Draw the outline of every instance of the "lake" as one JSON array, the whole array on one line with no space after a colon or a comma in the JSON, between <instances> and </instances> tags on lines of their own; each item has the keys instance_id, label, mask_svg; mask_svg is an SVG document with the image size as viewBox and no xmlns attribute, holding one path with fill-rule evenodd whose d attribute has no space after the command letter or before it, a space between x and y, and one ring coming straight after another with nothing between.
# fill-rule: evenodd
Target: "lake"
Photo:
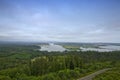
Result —
<instances>
[{"instance_id":1,"label":"lake","mask_svg":"<svg viewBox=\"0 0 120 80\"><path fill-rule=\"evenodd\" d=\"M84 47L80 47L81 51L94 51L103 52L116 51L120 51L120 46L114 45L108 45L100 46L100 44L97 48L89 47L88 48ZM40 51L49 51L47 52L55 51L56 52L57 51L62 52L68 49L65 49L62 45L58 45L53 43L49 43L48 45L38 45L41 47Z\"/></svg>"},{"instance_id":2,"label":"lake","mask_svg":"<svg viewBox=\"0 0 120 80\"><path fill-rule=\"evenodd\" d=\"M60 45L52 44L54 43L49 43L49 45L40 45L41 48L40 51L49 51L47 52L55 51L56 52L57 51L62 52L66 50L65 48Z\"/></svg>"},{"instance_id":3,"label":"lake","mask_svg":"<svg viewBox=\"0 0 120 80\"><path fill-rule=\"evenodd\" d=\"M81 47L79 48L83 51L96 51L103 52L116 51L120 51L120 46L112 45L106 45L104 46L99 46L99 48L87 48Z\"/></svg>"}]
</instances>

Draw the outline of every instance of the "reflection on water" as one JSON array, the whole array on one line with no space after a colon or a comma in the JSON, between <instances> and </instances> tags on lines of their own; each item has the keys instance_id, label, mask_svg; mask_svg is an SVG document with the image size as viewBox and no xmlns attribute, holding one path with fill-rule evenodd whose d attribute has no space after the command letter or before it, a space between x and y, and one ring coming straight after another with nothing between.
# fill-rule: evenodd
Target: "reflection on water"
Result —
<instances>
[{"instance_id":1,"label":"reflection on water","mask_svg":"<svg viewBox=\"0 0 120 80\"><path fill-rule=\"evenodd\" d=\"M102 46L99 46L95 48L91 47L86 48L84 47L80 47L81 51L94 51L103 52L116 51L120 51L120 46L112 45L106 45ZM49 45L40 45L41 48L40 51L48 51L49 52L54 51L58 51L62 52L66 50L68 50L63 47L64 46L53 44L54 43L49 43Z\"/></svg>"},{"instance_id":2,"label":"reflection on water","mask_svg":"<svg viewBox=\"0 0 120 80\"><path fill-rule=\"evenodd\" d=\"M59 45L56 45L52 43L48 44L50 45L42 45L40 51L48 51L49 52L54 51L58 51L62 52L66 50L65 48Z\"/></svg>"},{"instance_id":3,"label":"reflection on water","mask_svg":"<svg viewBox=\"0 0 120 80\"><path fill-rule=\"evenodd\" d=\"M79 48L83 51L96 51L103 52L116 51L120 51L120 46L108 45L104 46L99 46L99 48L85 48L81 47Z\"/></svg>"}]
</instances>

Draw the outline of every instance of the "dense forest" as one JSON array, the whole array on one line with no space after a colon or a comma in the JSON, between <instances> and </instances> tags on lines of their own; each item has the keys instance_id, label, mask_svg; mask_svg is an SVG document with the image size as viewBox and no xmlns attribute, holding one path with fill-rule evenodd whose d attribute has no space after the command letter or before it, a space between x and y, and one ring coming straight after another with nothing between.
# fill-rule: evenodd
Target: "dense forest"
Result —
<instances>
[{"instance_id":1,"label":"dense forest","mask_svg":"<svg viewBox=\"0 0 120 80\"><path fill-rule=\"evenodd\" d=\"M80 51L69 51L59 52L55 52L39 51L39 46L31 45L12 45L8 44L10 45L5 44L7 45L0 45L0 80L75 80L79 78L99 70L106 68L112 68L112 69L103 74L99 75L94 79L97 80L113 80L112 78L116 77L115 75L120 76L119 71L120 73L120 69L117 68L120 66L120 53L119 51L109 52L102 52L88 51L84 52ZM109 73L112 77L109 77ZM112 72L115 73L111 75ZM102 78L99 77L103 76ZM117 72L113 72L115 71L117 71ZM108 76L104 76L105 75L106 75ZM117 78L115 79L118 80Z\"/></svg>"}]
</instances>

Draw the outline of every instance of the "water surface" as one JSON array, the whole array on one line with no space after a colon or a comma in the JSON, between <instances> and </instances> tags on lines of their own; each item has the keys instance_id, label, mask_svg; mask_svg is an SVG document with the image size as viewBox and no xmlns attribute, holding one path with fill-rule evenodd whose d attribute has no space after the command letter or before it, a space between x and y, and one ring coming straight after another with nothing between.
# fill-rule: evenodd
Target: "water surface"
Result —
<instances>
[{"instance_id":1,"label":"water surface","mask_svg":"<svg viewBox=\"0 0 120 80\"><path fill-rule=\"evenodd\" d=\"M81 47L79 48L83 51L96 51L103 52L116 51L120 51L120 46L110 45L106 45L104 46L99 46L99 48L89 48L91 47L87 48Z\"/></svg>"},{"instance_id":2,"label":"water surface","mask_svg":"<svg viewBox=\"0 0 120 80\"><path fill-rule=\"evenodd\" d=\"M50 52L53 51L57 51L62 52L66 50L65 48L59 45L53 44L54 43L49 43L49 45L42 45L40 51L46 51Z\"/></svg>"}]
</instances>

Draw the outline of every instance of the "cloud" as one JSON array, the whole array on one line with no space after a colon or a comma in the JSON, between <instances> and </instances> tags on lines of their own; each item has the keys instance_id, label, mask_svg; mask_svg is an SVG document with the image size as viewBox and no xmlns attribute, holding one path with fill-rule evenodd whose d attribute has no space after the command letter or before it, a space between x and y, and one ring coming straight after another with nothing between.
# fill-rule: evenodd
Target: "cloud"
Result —
<instances>
[{"instance_id":1,"label":"cloud","mask_svg":"<svg viewBox=\"0 0 120 80\"><path fill-rule=\"evenodd\" d=\"M21 3L14 2L4 1L1 0L0 11L0 40L9 40L28 41L59 41L86 42L119 42L120 36L117 34L120 34L120 19L119 15L120 11L119 12L118 9L110 11L107 12L101 9L95 9L92 7L90 7L91 11L90 12L89 7L87 7L83 5L81 6L69 4L64 4L64 6L60 5L62 4L56 5L55 9L54 6L42 5L38 6L39 5L32 5L32 8L30 5L26 5L29 7L22 6L24 5ZM115 13L114 17L110 16ZM109 13L113 11L115 12L111 13ZM97 12L98 10L99 12L99 13Z\"/></svg>"}]
</instances>

